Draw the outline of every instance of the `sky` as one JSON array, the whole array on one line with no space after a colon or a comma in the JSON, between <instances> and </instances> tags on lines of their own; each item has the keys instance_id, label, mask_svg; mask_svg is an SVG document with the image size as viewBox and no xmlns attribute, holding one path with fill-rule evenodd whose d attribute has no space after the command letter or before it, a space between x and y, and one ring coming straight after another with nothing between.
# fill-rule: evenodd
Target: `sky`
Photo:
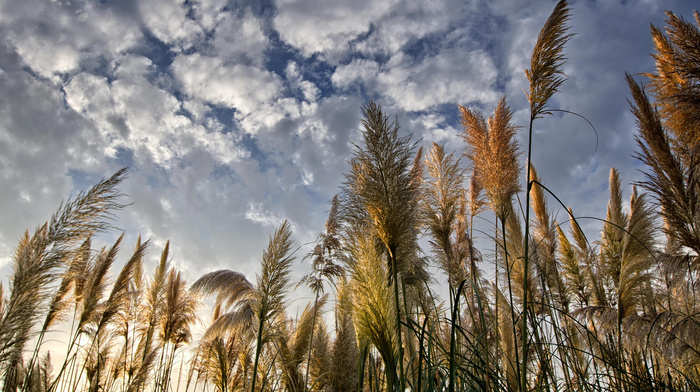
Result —
<instances>
[{"instance_id":1,"label":"sky","mask_svg":"<svg viewBox=\"0 0 700 392\"><path fill-rule=\"evenodd\" d=\"M459 155L464 151L457 105L479 109L488 115L503 95L514 112L513 123L526 127L529 116L524 75L538 33L556 3L544 0L381 0L185 0L0 0L0 280L10 275L13 248L25 230L33 230L49 218L60 202L128 165L129 177L120 185L130 206L118 213L114 226L126 231L124 258L140 234L154 243L148 254L152 269L166 240L171 240L171 260L190 283L208 271L224 268L240 271L253 279L270 234L285 218L292 222L296 246L312 241L323 228L332 197L339 191L355 143L360 143L361 106L373 99L400 122L402 132L427 148L434 142ZM572 1L571 32L576 34L565 47L567 80L550 105L585 116L596 128L597 136L585 121L573 115L556 114L535 122L533 161L546 185L578 215L605 217L609 168L618 167L628 198L632 181L641 179L640 164L633 159L635 126L624 75L654 71L649 25L663 26L666 9L692 20L694 10L690 1L603 1ZM308 272L308 263L294 265L293 280ZM517 134L523 147L527 137L523 128ZM550 203L556 216L564 218L563 210ZM301 257L312 248L307 244L296 253ZM596 230L595 222L584 222L588 230Z\"/></svg>"}]
</instances>

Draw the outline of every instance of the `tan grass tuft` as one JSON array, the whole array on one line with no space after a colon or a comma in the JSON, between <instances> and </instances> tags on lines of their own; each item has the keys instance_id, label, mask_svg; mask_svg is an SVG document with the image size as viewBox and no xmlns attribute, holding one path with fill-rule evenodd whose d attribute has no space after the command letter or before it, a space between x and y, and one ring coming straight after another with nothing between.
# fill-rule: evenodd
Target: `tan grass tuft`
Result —
<instances>
[{"instance_id":1,"label":"tan grass tuft","mask_svg":"<svg viewBox=\"0 0 700 392\"><path fill-rule=\"evenodd\" d=\"M461 106L462 123L465 129L462 136L467 143L467 155L473 162L474 168L490 202L492 208L499 218L504 219L509 211L512 198L519 190L518 177L519 168L518 161L518 145L515 139L516 126L510 124L512 114L503 97L487 122L481 113Z\"/></svg>"}]
</instances>

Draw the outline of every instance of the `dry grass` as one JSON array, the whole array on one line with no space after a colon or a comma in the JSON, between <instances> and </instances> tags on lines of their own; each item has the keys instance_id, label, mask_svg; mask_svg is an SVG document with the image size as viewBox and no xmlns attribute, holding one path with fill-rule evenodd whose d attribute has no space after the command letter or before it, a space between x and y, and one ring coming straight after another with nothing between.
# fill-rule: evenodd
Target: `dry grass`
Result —
<instances>
[{"instance_id":1,"label":"dry grass","mask_svg":"<svg viewBox=\"0 0 700 392\"><path fill-rule=\"evenodd\" d=\"M478 175L479 184L483 187L492 208L500 219L507 219L507 212L509 211L512 198L520 189L518 178L519 166L518 162L519 148L514 136L518 128L510 123L512 114L504 98L499 103L494 111L493 115L486 120L480 112L460 106L460 110L465 131L462 136L467 144L467 156L473 163L474 170Z\"/></svg>"}]
</instances>

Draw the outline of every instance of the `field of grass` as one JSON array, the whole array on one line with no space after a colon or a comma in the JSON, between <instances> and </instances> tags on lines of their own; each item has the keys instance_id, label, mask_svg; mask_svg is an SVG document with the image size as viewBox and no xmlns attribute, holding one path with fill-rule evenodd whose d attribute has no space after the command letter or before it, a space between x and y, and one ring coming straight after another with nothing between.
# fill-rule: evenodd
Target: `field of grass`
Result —
<instances>
[{"instance_id":1,"label":"field of grass","mask_svg":"<svg viewBox=\"0 0 700 392\"><path fill-rule=\"evenodd\" d=\"M285 221L271 235L254 282L232 270L210 272L190 284L169 264L167 244L154 271L145 271L142 254L153 245L146 241L125 245L120 237L112 246L93 250L91 238L110 229L113 212L124 207L118 187L127 175L125 168L60 206L48 222L23 236L15 250L9 287L0 287L0 378L3 391L65 392L79 390L111 392L172 391L679 391L700 390L700 168L700 16L691 23L669 12L664 29L652 28L656 67L645 87L628 74L631 109L637 120L637 156L645 175L623 202L622 180L614 167L610 169L609 199L599 238L588 238L580 227L575 206L567 206L549 191L533 166L521 167L520 158L538 147L532 132L556 110L549 102L562 84L570 12L566 1L560 1L540 32L525 76L529 82L530 124L514 124L505 96L489 115L460 106L464 151L447 152L438 144L422 147L399 132L399 124L374 101L363 106L363 140L354 150L338 195L333 199L327 222L312 251L302 257L311 263L312 271L299 282L291 281L290 270L300 260L294 256L291 225ZM295 285L306 285L315 296L297 319L286 313L289 291ZM495 218L489 240L474 246L474 219L484 213ZM61 333L61 361L52 361L46 343L62 324L70 327ZM129 257L119 272L111 270L117 256L127 246ZM528 144L520 147L514 138L519 129L528 132ZM210 315L199 311L205 297L215 303ZM430 265L443 270L446 282L430 276ZM207 331L194 337L193 327L203 319ZM561 222L552 218L554 208L569 211ZM428 238L430 249L421 249L419 238ZM447 298L438 298L439 287L446 287Z\"/></svg>"}]
</instances>

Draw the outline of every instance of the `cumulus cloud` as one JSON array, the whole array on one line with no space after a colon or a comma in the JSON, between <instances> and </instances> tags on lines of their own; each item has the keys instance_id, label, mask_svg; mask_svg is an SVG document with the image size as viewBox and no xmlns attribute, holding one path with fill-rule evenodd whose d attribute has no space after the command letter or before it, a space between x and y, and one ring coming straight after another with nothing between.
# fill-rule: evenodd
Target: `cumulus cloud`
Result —
<instances>
[{"instance_id":1,"label":"cumulus cloud","mask_svg":"<svg viewBox=\"0 0 700 392\"><path fill-rule=\"evenodd\" d=\"M121 77L111 83L104 77L83 73L76 75L65 88L67 104L77 111L93 121L104 143L104 154L113 158L121 147L135 151L138 158L142 158L139 154L144 153L148 154L148 159L161 166L170 167L174 160L183 158L196 148L205 150L222 163L229 163L235 159L240 159L244 154L236 145L234 134L228 134L206 129L203 125L194 123L182 113L182 104L169 92L148 82L148 75L156 71L148 58L128 56L120 59L114 74Z\"/></svg>"},{"instance_id":2,"label":"cumulus cloud","mask_svg":"<svg viewBox=\"0 0 700 392\"><path fill-rule=\"evenodd\" d=\"M194 41L203 33L195 21L187 16L188 8L184 0L173 1L167 0L151 0L138 2L140 15L145 25L155 37L166 44L173 45L177 49L181 48L186 49L190 48Z\"/></svg>"},{"instance_id":3,"label":"cumulus cloud","mask_svg":"<svg viewBox=\"0 0 700 392\"><path fill-rule=\"evenodd\" d=\"M364 85L370 85L375 82L379 75L380 69L380 64L375 61L366 59L353 59L349 64L337 67L331 78L332 84L338 88L345 89L357 84Z\"/></svg>"},{"instance_id":4,"label":"cumulus cloud","mask_svg":"<svg viewBox=\"0 0 700 392\"><path fill-rule=\"evenodd\" d=\"M348 43L359 35L368 31L372 23L390 11L398 0L382 1L362 0L349 2L341 0L332 1L318 0L282 0L277 3L277 14L273 21L275 27L283 40L300 50L304 55L309 56L315 53L333 52L345 50Z\"/></svg>"},{"instance_id":5,"label":"cumulus cloud","mask_svg":"<svg viewBox=\"0 0 700 392\"><path fill-rule=\"evenodd\" d=\"M173 60L172 69L176 78L182 85L186 93L217 105L221 105L231 108L235 108L244 117L254 111L258 106L273 100L280 95L281 82L276 75L265 70L250 66L239 64L226 64L222 59L198 54L180 55Z\"/></svg>"},{"instance_id":6,"label":"cumulus cloud","mask_svg":"<svg viewBox=\"0 0 700 392\"><path fill-rule=\"evenodd\" d=\"M227 62L234 62L262 67L265 60L264 51L268 45L268 40L265 34L262 21L247 13L240 17L231 12L219 14L213 38L210 43L213 48L213 54Z\"/></svg>"},{"instance_id":7,"label":"cumulus cloud","mask_svg":"<svg viewBox=\"0 0 700 392\"><path fill-rule=\"evenodd\" d=\"M99 62L101 58L110 57L116 53L124 52L136 44L142 36L137 19L125 18L110 7L89 2L74 2L62 1L48 2L36 0L8 1L0 5L0 22L7 40L14 46L25 64L43 77L52 77L56 74L63 74L71 72L83 65L88 66L90 61Z\"/></svg>"},{"instance_id":8,"label":"cumulus cloud","mask_svg":"<svg viewBox=\"0 0 700 392\"><path fill-rule=\"evenodd\" d=\"M498 99L498 94L494 89L493 85L496 79L497 71L490 58L485 52L478 51L470 53L455 49L442 51L434 57L427 58L419 64L412 66L411 61L400 54L389 63L397 63L386 72L379 75L378 79L380 86L386 89L386 93L402 109L412 111L422 111L441 104L447 103L492 102Z\"/></svg>"},{"instance_id":9,"label":"cumulus cloud","mask_svg":"<svg viewBox=\"0 0 700 392\"><path fill-rule=\"evenodd\" d=\"M497 70L490 57L483 51L470 52L456 48L449 48L442 51L435 56L425 58L416 64L411 56L401 53L397 54L385 64L381 65L373 61L361 59L355 60L347 65L337 67L331 79L336 87L347 89L360 84L377 93L382 93L398 108L408 111L423 111L447 103L494 102L499 98L494 85L497 75Z\"/></svg>"}]
</instances>

